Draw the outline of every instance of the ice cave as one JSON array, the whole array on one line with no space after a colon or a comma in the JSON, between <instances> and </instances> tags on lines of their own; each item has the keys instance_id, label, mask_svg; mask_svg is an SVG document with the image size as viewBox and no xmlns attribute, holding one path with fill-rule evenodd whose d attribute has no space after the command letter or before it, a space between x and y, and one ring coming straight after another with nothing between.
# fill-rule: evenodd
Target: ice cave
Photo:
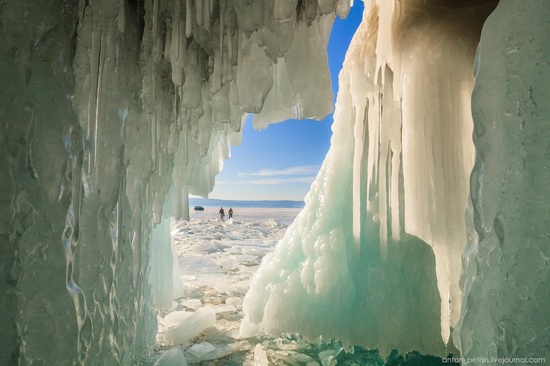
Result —
<instances>
[{"instance_id":1,"label":"ice cave","mask_svg":"<svg viewBox=\"0 0 550 366\"><path fill-rule=\"evenodd\" d=\"M239 329L242 337L293 332L312 340L322 337L378 350L384 356L393 349L440 356L451 354L462 358L462 365L528 364L533 359L550 361L550 40L550 1L539 0L364 0L363 22L353 38L339 77L340 90L334 107L326 50L335 17L345 18L354 0L1 0L0 5L0 110L1 298L0 365L138 365L154 353L157 324L156 312L177 297L179 279L170 240L170 217L189 217L188 194L209 195L232 145L240 142L243 119L251 113L258 129L288 119L320 119L335 110L331 148L306 199L306 205L272 253L264 258L243 303L244 318ZM268 365L267 360L257 356L256 365Z\"/></svg>"}]
</instances>

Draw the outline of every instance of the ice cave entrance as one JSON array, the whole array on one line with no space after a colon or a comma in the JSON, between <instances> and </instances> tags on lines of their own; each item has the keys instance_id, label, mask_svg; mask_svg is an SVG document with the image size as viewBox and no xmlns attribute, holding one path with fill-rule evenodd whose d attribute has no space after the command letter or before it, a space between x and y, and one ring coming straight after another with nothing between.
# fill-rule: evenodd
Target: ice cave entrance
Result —
<instances>
[{"instance_id":1,"label":"ice cave entrance","mask_svg":"<svg viewBox=\"0 0 550 366\"><path fill-rule=\"evenodd\" d=\"M210 221L209 234L194 222L176 224L172 230L180 246L180 264L188 281L196 281L200 286L185 290L176 310L160 320L159 337L162 345L183 344L207 329L185 352L186 359L197 361L233 354L239 361L264 364L278 360L292 364L337 364L347 358L365 365L377 365L400 359L398 351L415 351L442 356L459 353L449 337L459 318L461 298L459 283L462 253L473 226L463 218L468 209L468 178L472 170L475 152L471 137L473 128L470 97L474 86L473 69L475 52L484 20L496 6L497 1L482 1L475 4L468 2L418 2L405 5L399 17L390 3L370 2L363 25L357 32L342 71L334 121L332 144L321 169L307 196L305 207L289 229L277 219L249 224L235 219ZM263 128L278 117L261 112L254 116L255 127ZM272 92L263 105L278 105L284 96ZM243 173L259 176L273 174L275 169ZM284 90L285 80L275 79L273 90ZM430 359L410 352L406 359L426 361ZM358 347L347 353L349 345L371 346L372 351ZM198 235L209 240L184 242ZM276 251L272 252L268 243L277 243ZM279 338L266 338L264 331ZM261 257L262 262L258 272L254 274ZM341 70L332 71L333 79ZM183 332L193 328L193 335Z\"/></svg>"},{"instance_id":2,"label":"ice cave entrance","mask_svg":"<svg viewBox=\"0 0 550 366\"><path fill-rule=\"evenodd\" d=\"M188 194L208 195L233 142L240 140L243 113L251 113L260 127L290 118L322 118L334 109L326 49L335 16L347 17L352 0L151 0L37 1L0 0L0 65L3 87L0 93L0 166L1 317L0 364L95 365L183 365L193 363L324 365L437 365L443 362L408 350L440 356L458 352L465 358L548 357L549 299L548 204L550 173L548 166L549 0L364 0L364 18L351 42L340 78L329 150L296 218L248 220L236 206L233 225L213 219L202 226L171 219L189 216ZM270 170L280 172L298 171L295 165ZM242 171L257 178L259 170ZM279 240L274 252L266 248ZM188 286L202 281L209 286Z\"/></svg>"}]
</instances>

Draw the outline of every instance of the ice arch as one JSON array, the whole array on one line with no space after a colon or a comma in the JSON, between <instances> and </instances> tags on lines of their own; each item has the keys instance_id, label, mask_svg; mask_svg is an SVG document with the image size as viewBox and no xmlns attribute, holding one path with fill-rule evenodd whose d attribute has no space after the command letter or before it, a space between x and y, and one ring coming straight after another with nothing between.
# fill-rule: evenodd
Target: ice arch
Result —
<instances>
[{"instance_id":1,"label":"ice arch","mask_svg":"<svg viewBox=\"0 0 550 366\"><path fill-rule=\"evenodd\" d=\"M0 92L0 172L1 308L0 357L1 364L130 364L151 351L155 324L153 306L161 306L174 288L153 295L151 250L168 254L160 260L168 270L172 259L159 231L167 214L186 215L186 192L208 193L232 141L238 141L242 112L253 112L259 125L289 117L318 117L332 111L325 45L335 12L344 17L350 6L347 1L244 0L222 1L119 0L70 1L8 0L0 3L0 71L4 87ZM284 299L294 302L292 318L306 335L327 334L367 345L442 353L450 325L458 321L457 344L465 356L548 356L548 313L549 287L545 158L548 96L547 32L550 9L546 2L502 0L482 34L474 107L477 158L474 170L473 209L475 232L460 220L469 166L474 150L454 142L468 133L465 123L455 125L457 136L436 129L434 113L423 117L417 104L426 103L411 88L432 82L414 73L423 67L421 59L464 47L448 65L436 64L426 72L436 78L440 93L419 88L439 104L448 99L454 107L448 121L468 120L466 91L473 81L459 75L469 72L459 58L471 57L477 41L466 34L480 27L492 4L479 1L395 1L366 1L368 23L357 37L377 46L347 57L352 72L341 77L350 87L339 96L339 104L356 107L338 110L341 127L335 128L331 155L349 160L328 159L310 195L307 209L269 262L265 263L248 301L249 319L275 332L287 327L283 318L273 318L285 308ZM451 169L418 145L420 129L406 123L421 118L425 129L446 140L431 142L433 150L453 151ZM457 266L467 232L471 235L465 258L462 308L458 317ZM330 327L335 304L343 320L362 319L370 329ZM447 207L446 187L425 185L427 179L453 182L451 199L460 207ZM317 329L303 314L305 304L320 316ZM411 181L403 179L423 168L427 174ZM437 34L422 32L435 24L446 30ZM459 74L438 78L456 63ZM165 202L170 193L180 205L171 209ZM272 291L265 304L257 295L267 290ZM472 20L471 28L448 14ZM402 300L414 307L414 313L398 305ZM425 165L416 166L413 157L424 157ZM451 299L452 306L442 306L440 299Z\"/></svg>"}]
</instances>

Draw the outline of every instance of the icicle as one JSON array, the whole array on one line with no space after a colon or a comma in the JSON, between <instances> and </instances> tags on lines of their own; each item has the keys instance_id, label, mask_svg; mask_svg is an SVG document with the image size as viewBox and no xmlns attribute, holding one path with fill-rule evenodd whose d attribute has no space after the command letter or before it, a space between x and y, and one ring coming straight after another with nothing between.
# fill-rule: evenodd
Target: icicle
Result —
<instances>
[{"instance_id":1,"label":"icicle","mask_svg":"<svg viewBox=\"0 0 550 366\"><path fill-rule=\"evenodd\" d=\"M203 5L204 5L203 10L204 23L203 25L206 30L210 30L210 13L211 15L210 8L210 1L207 0Z\"/></svg>"},{"instance_id":2,"label":"icicle","mask_svg":"<svg viewBox=\"0 0 550 366\"><path fill-rule=\"evenodd\" d=\"M363 155L366 142L365 115L366 104L363 98L359 98L359 103L354 109L355 118L354 129L354 145L353 168L353 236L355 244L356 253L361 254L361 230L362 222L365 218L361 209L364 204L364 196L362 193L363 167Z\"/></svg>"},{"instance_id":3,"label":"icicle","mask_svg":"<svg viewBox=\"0 0 550 366\"><path fill-rule=\"evenodd\" d=\"M222 74L223 73L222 66L222 54L218 51L216 51L214 55L214 66L212 74L213 84L213 93L215 93L222 88Z\"/></svg>"},{"instance_id":4,"label":"icicle","mask_svg":"<svg viewBox=\"0 0 550 366\"><path fill-rule=\"evenodd\" d=\"M157 120L156 115L152 115L152 120L150 125L151 131L151 159L153 163L153 166L155 166L157 162L157 142L158 144L157 136L157 129L156 124L157 126Z\"/></svg>"},{"instance_id":5,"label":"icicle","mask_svg":"<svg viewBox=\"0 0 550 366\"><path fill-rule=\"evenodd\" d=\"M196 16L196 20L198 25L201 26L203 25L203 0L197 0L193 3L195 3Z\"/></svg>"},{"instance_id":6,"label":"icicle","mask_svg":"<svg viewBox=\"0 0 550 366\"><path fill-rule=\"evenodd\" d=\"M233 62L233 43L232 41L233 37L233 33L231 29L228 29L227 32L227 43L228 55L230 63L231 65Z\"/></svg>"},{"instance_id":7,"label":"icicle","mask_svg":"<svg viewBox=\"0 0 550 366\"><path fill-rule=\"evenodd\" d=\"M224 38L225 24L225 0L220 0L220 21L219 19L220 27L219 35L220 51L220 55L223 55Z\"/></svg>"},{"instance_id":8,"label":"icicle","mask_svg":"<svg viewBox=\"0 0 550 366\"><path fill-rule=\"evenodd\" d=\"M192 33L192 5L191 0L186 0L186 14L185 29L185 33L187 38L191 37Z\"/></svg>"},{"instance_id":9,"label":"icicle","mask_svg":"<svg viewBox=\"0 0 550 366\"><path fill-rule=\"evenodd\" d=\"M183 21L181 18L181 7L179 2L176 2L175 12L173 20L172 34L171 40L172 42L170 59L172 66L172 80L175 85L179 86L183 81L183 71L185 63L186 48L187 40L185 34L185 26Z\"/></svg>"},{"instance_id":10,"label":"icicle","mask_svg":"<svg viewBox=\"0 0 550 366\"><path fill-rule=\"evenodd\" d=\"M90 58L90 84L88 93L87 114L87 133L86 138L92 145L89 151L89 155L87 173L90 175L95 164L96 158L95 152L96 150L97 121L98 123L97 115L98 93L101 65L100 66L101 54L101 42L102 34L92 33L92 44Z\"/></svg>"},{"instance_id":11,"label":"icicle","mask_svg":"<svg viewBox=\"0 0 550 366\"><path fill-rule=\"evenodd\" d=\"M119 7L117 23L119 32L123 33L126 27L126 17L125 4L126 0L119 0Z\"/></svg>"},{"instance_id":12,"label":"icicle","mask_svg":"<svg viewBox=\"0 0 550 366\"><path fill-rule=\"evenodd\" d=\"M98 50L97 59L98 64L97 67L97 81L96 88L93 95L95 106L94 104L95 109L93 113L94 119L93 140L92 144L93 148L93 163L92 167L96 170L94 172L95 179L94 183L96 187L100 178L100 171L97 166L98 159L103 153L102 147L100 144L101 135L100 130L101 121L103 116L99 116L104 110L102 96L105 94L102 92L103 86L103 80L105 76L104 72L105 64L105 58L106 40L104 34L101 34L99 42L100 45Z\"/></svg>"},{"instance_id":13,"label":"icicle","mask_svg":"<svg viewBox=\"0 0 550 366\"><path fill-rule=\"evenodd\" d=\"M280 22L284 22L289 21L295 14L296 10L296 6L297 0L273 0L273 15L274 19Z\"/></svg>"},{"instance_id":14,"label":"icicle","mask_svg":"<svg viewBox=\"0 0 550 366\"><path fill-rule=\"evenodd\" d=\"M222 84L224 84L232 80L232 69L230 65L227 49L223 51L222 66Z\"/></svg>"},{"instance_id":15,"label":"icicle","mask_svg":"<svg viewBox=\"0 0 550 366\"><path fill-rule=\"evenodd\" d=\"M171 53L170 57L172 63L178 60L180 44L181 40L179 39L180 35L179 26L180 28L180 1L176 1L175 6L174 13L172 19L172 23L171 42L172 40L171 49ZM169 34L167 31L167 39Z\"/></svg>"},{"instance_id":16,"label":"icicle","mask_svg":"<svg viewBox=\"0 0 550 366\"><path fill-rule=\"evenodd\" d=\"M159 4L159 0L153 0L153 11L152 20L153 36L153 40L157 40L158 39L159 15L159 8L158 10Z\"/></svg>"},{"instance_id":17,"label":"icicle","mask_svg":"<svg viewBox=\"0 0 550 366\"><path fill-rule=\"evenodd\" d=\"M171 62L173 62L172 51L175 45L174 42L174 28L172 28L172 32L167 32L166 35L164 47L163 56L164 60ZM171 22L167 19L166 23L166 27L169 28ZM177 37L176 35L175 40L177 43Z\"/></svg>"},{"instance_id":18,"label":"icicle","mask_svg":"<svg viewBox=\"0 0 550 366\"><path fill-rule=\"evenodd\" d=\"M383 108L382 101L383 96L379 95L376 99L375 110L379 113L377 120L379 124L380 137L379 148L379 175L378 194L379 208L378 215L380 227L379 231L380 235L380 248L381 256L384 260L387 259L388 231L388 216L387 212L389 208L388 195L387 186L388 188L388 175L391 163L389 158L390 152L388 129L389 128L385 108ZM380 87L383 89L384 85Z\"/></svg>"}]
</instances>

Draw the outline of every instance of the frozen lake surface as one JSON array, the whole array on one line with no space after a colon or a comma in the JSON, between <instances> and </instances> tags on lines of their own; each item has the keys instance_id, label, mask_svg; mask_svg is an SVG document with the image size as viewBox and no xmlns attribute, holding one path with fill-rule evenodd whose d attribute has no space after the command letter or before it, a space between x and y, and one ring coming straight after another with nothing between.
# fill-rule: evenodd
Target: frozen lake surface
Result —
<instances>
[{"instance_id":1,"label":"frozen lake surface","mask_svg":"<svg viewBox=\"0 0 550 366\"><path fill-rule=\"evenodd\" d=\"M235 223L244 224L254 222L256 223L272 219L288 226L294 219L302 209L300 208L250 208L234 208L234 219ZM190 218L192 223L195 220L200 220L201 222L215 220L219 222L219 218L218 214L219 208L205 207L205 211L196 211L190 210ZM224 207L226 214L230 207ZM227 215L225 217L227 220Z\"/></svg>"},{"instance_id":2,"label":"frozen lake surface","mask_svg":"<svg viewBox=\"0 0 550 366\"><path fill-rule=\"evenodd\" d=\"M261 365L263 361L285 358L288 362L279 364L314 365L321 365L309 356L300 353L296 341L276 341L282 345L275 347L285 349L284 343L292 344L291 349L277 356L271 343L275 340L261 339L240 339L239 328L242 317L242 301L249 287L250 281L264 256L274 249L288 227L299 213L302 208L234 208L234 219L220 220L218 213L219 208L207 208L201 212L190 211L190 222L182 220L172 220L172 234L184 285L184 296L175 302L172 311L159 318L158 346L164 349L174 346L158 364L176 364L182 350L187 364L210 365ZM204 331L184 342L182 346L165 342L172 330L198 312L211 310L215 315L214 326L209 326L208 313L199 321L204 322ZM311 348L307 343L302 342L303 347ZM224 207L226 213L230 207Z\"/></svg>"},{"instance_id":3,"label":"frozen lake surface","mask_svg":"<svg viewBox=\"0 0 550 366\"><path fill-rule=\"evenodd\" d=\"M235 211L233 219L219 220L218 209L207 208L201 212L191 212L189 222L183 220L173 221L172 233L185 288L193 293L198 289L208 287L216 292L222 300L228 296L243 296L248 289L248 282L250 278L256 271L264 255L273 250L301 209L272 209L250 208Z\"/></svg>"},{"instance_id":4,"label":"frozen lake surface","mask_svg":"<svg viewBox=\"0 0 550 366\"><path fill-rule=\"evenodd\" d=\"M199 365L208 366L257 366L280 365L328 366L349 365L373 366L396 365L444 365L439 358L421 356L411 352L404 357L393 352L385 359L375 350L366 350L360 347L345 348L338 342L319 339L315 342L307 342L298 335L286 334L278 338L263 336L259 338L241 338L239 329L242 318L242 301L249 288L251 279L265 255L273 250L301 209L293 208L245 208L235 209L233 220L220 220L218 213L219 208L207 208L201 212L191 212L190 221L172 220L172 236L177 254L185 294L175 301L171 310L159 315L158 320L159 333L157 337L158 351L155 359L143 365L166 366Z\"/></svg>"}]
</instances>

